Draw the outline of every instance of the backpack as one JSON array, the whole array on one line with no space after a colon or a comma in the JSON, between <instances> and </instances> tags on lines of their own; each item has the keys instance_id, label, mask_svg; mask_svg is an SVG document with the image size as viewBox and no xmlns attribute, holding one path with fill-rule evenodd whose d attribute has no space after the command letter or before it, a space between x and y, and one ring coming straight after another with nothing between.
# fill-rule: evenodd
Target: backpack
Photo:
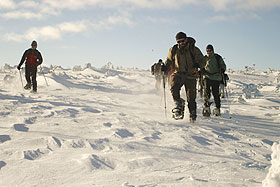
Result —
<instances>
[{"instance_id":1,"label":"backpack","mask_svg":"<svg viewBox=\"0 0 280 187\"><path fill-rule=\"evenodd\" d=\"M218 54L214 53L216 54L214 54L217 62L218 69L219 69L222 76L222 81L220 82L226 86L227 85L226 81L230 79L229 78L227 74L221 71L220 66L220 60L222 57Z\"/></svg>"}]
</instances>

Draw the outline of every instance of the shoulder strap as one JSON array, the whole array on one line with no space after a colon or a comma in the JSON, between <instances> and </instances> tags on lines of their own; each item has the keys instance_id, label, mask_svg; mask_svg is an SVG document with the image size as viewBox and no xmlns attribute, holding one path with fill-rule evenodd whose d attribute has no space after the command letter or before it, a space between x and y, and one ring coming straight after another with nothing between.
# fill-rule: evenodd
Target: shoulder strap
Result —
<instances>
[{"instance_id":1,"label":"shoulder strap","mask_svg":"<svg viewBox=\"0 0 280 187\"><path fill-rule=\"evenodd\" d=\"M188 40L190 53L193 63L196 64L196 62L194 52L196 40L194 38L190 37L188 37L187 40Z\"/></svg>"},{"instance_id":2,"label":"shoulder strap","mask_svg":"<svg viewBox=\"0 0 280 187\"><path fill-rule=\"evenodd\" d=\"M172 48L171 53L172 57L172 61L175 61L175 56L178 46L178 44L175 44Z\"/></svg>"}]
</instances>

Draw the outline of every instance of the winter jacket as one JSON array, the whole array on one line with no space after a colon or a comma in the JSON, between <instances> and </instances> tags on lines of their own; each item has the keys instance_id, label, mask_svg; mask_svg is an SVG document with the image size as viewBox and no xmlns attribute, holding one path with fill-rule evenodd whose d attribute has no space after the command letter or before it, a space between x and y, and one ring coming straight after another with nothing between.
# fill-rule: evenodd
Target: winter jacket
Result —
<instances>
[{"instance_id":1,"label":"winter jacket","mask_svg":"<svg viewBox=\"0 0 280 187\"><path fill-rule=\"evenodd\" d=\"M196 41L192 38L188 37L188 41L186 45L184 47L180 48L176 45L169 49L168 55L165 64L168 72L172 66L176 70L172 73L181 73L185 74L187 78L194 79L196 78L196 74L194 72L197 68L201 68L204 67L205 63L205 59L199 48L198 48L194 45ZM176 49L175 54L173 51L175 46Z\"/></svg>"},{"instance_id":2,"label":"winter jacket","mask_svg":"<svg viewBox=\"0 0 280 187\"><path fill-rule=\"evenodd\" d=\"M162 75L162 67L163 63L161 62L157 62L159 63L155 63L152 67L152 74L155 75L159 75L157 76Z\"/></svg>"},{"instance_id":3,"label":"winter jacket","mask_svg":"<svg viewBox=\"0 0 280 187\"><path fill-rule=\"evenodd\" d=\"M20 66L25 62L23 61L27 61L25 63L27 68L37 68L38 65L42 64L43 60L41 53L36 49L29 48L31 49L26 50L23 55L19 65Z\"/></svg>"},{"instance_id":4,"label":"winter jacket","mask_svg":"<svg viewBox=\"0 0 280 187\"><path fill-rule=\"evenodd\" d=\"M205 73L203 77L212 80L221 81L222 79L222 74L226 69L226 65L223 60L221 56L213 53L208 56L206 54L205 59L206 57ZM218 58L218 63L217 61Z\"/></svg>"}]
</instances>

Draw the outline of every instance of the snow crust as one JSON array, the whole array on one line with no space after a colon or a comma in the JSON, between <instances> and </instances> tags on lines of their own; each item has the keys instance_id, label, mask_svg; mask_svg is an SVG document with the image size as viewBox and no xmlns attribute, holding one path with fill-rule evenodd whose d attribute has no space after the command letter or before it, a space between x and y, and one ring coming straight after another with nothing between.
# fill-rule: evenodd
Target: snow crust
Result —
<instances>
[{"instance_id":1,"label":"snow crust","mask_svg":"<svg viewBox=\"0 0 280 187\"><path fill-rule=\"evenodd\" d=\"M185 112L185 119L176 121L171 118L171 111L173 104L169 86L166 87L166 112L164 108L163 88L155 89L155 80L149 70L115 67L110 63L98 69L89 64L68 69L57 66L44 67L38 73L38 94L33 94L23 89L19 72L15 66L4 65L0 70L0 187L28 186L97 187L189 187L198 186L221 187L230 186L279 187L280 175L280 147L279 143L280 131L280 113L279 70L261 71L251 70L241 71L230 71L228 86L226 90L228 97L222 99L221 118L217 117L203 118L202 113L203 100L197 95L197 110L198 118L196 123L189 123L189 113ZM25 84L24 71L21 71L23 84ZM181 89L182 97L186 100L186 93Z\"/></svg>"}]
</instances>

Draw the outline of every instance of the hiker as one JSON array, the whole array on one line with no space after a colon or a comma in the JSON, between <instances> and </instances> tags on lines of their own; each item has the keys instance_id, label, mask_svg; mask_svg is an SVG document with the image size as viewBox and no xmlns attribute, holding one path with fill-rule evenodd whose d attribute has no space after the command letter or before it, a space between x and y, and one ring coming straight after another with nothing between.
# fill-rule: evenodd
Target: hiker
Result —
<instances>
[{"instance_id":1,"label":"hiker","mask_svg":"<svg viewBox=\"0 0 280 187\"><path fill-rule=\"evenodd\" d=\"M164 75L161 70L162 69L162 65L164 65L162 59L159 59L158 62L152 65L151 70L152 75L154 75L156 80L156 83L155 88L158 89L159 89L161 84L161 80L163 79L163 75Z\"/></svg>"},{"instance_id":2,"label":"hiker","mask_svg":"<svg viewBox=\"0 0 280 187\"><path fill-rule=\"evenodd\" d=\"M24 89L31 89L31 85L33 88L32 92L37 92L37 80L36 82L37 66L41 64L42 64L43 60L40 52L36 49L37 47L37 43L36 41L32 41L31 46L31 48L30 48L25 51L19 64L17 67L17 68L20 72L21 65L25 62L25 76L27 83Z\"/></svg>"},{"instance_id":3,"label":"hiker","mask_svg":"<svg viewBox=\"0 0 280 187\"><path fill-rule=\"evenodd\" d=\"M202 68L205 64L205 60L203 55L199 48L195 46L195 39L188 37L184 32L180 32L176 34L176 38L177 44L170 48L168 54L165 64L162 70L167 74L173 66L174 70L171 75L171 80L170 84L171 88L171 92L175 105L175 106L172 110L174 120L175 119L183 119L184 117L185 100L180 97L180 91L183 84L185 87L190 118L190 121L193 122L195 121L197 116L196 111L197 107L196 100L196 80L198 76L198 71L197 73L198 68Z\"/></svg>"},{"instance_id":4,"label":"hiker","mask_svg":"<svg viewBox=\"0 0 280 187\"><path fill-rule=\"evenodd\" d=\"M211 92L214 98L215 106L213 112L214 115L218 116L222 115L220 113L221 102L219 94L219 89L220 83L223 79L223 75L226 69L226 66L224 62L222 57L214 52L214 48L210 43L206 48L207 55L205 55L206 60L205 71L203 72L204 100L203 116L210 116L211 113L210 106L212 103L210 102Z\"/></svg>"}]
</instances>

